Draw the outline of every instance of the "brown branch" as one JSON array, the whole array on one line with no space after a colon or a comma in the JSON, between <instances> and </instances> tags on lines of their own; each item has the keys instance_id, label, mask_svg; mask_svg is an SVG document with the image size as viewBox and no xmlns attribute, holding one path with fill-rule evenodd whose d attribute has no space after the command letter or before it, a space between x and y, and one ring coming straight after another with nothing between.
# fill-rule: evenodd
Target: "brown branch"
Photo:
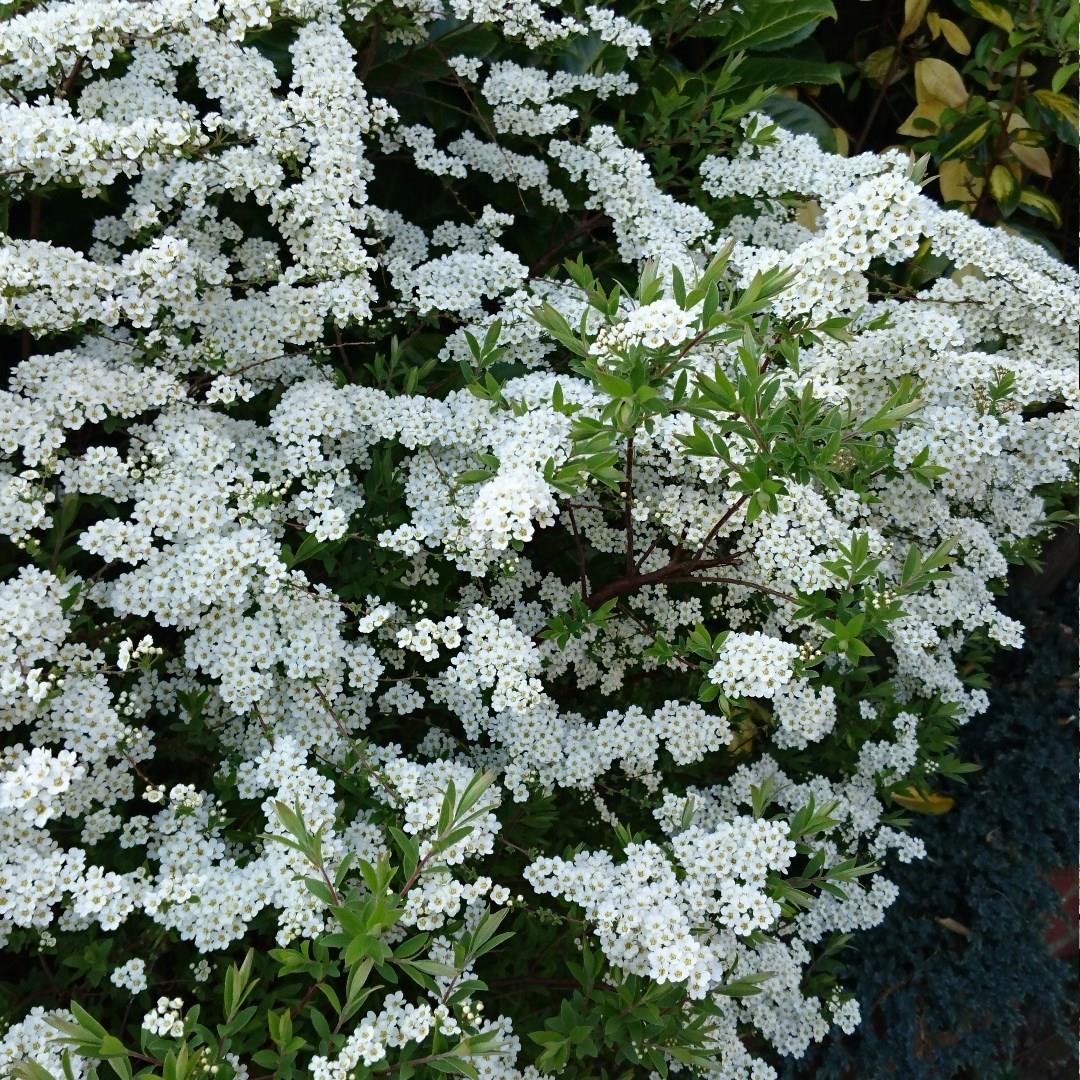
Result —
<instances>
[{"instance_id":1,"label":"brown branch","mask_svg":"<svg viewBox=\"0 0 1080 1080\"><path fill-rule=\"evenodd\" d=\"M580 989L581 985L577 980L527 976L515 976L511 977L486 979L489 988L504 988L538 986L560 989ZM616 989L605 983L595 983L595 988L610 991Z\"/></svg>"},{"instance_id":2,"label":"brown branch","mask_svg":"<svg viewBox=\"0 0 1080 1080\"><path fill-rule=\"evenodd\" d=\"M987 200L987 196L991 194L990 177L993 170L999 162L1010 141L1009 124L1019 104L1022 89L1025 85L1025 81L1019 73L1026 53L1022 51L1015 60L1016 74L1014 78L1014 84L1006 112L1002 121L1002 126L995 141L989 162L986 168L983 186L972 212L972 216L977 219Z\"/></svg>"},{"instance_id":3,"label":"brown branch","mask_svg":"<svg viewBox=\"0 0 1080 1080\"><path fill-rule=\"evenodd\" d=\"M346 346L340 328L335 325L334 330L335 343L334 348L338 351L342 361L342 368L350 383L356 382L355 376L346 350Z\"/></svg>"},{"instance_id":4,"label":"brown branch","mask_svg":"<svg viewBox=\"0 0 1080 1080\"><path fill-rule=\"evenodd\" d=\"M65 98L70 94L83 70L88 58L84 55L78 57L71 70L64 79L58 89L56 96L59 98Z\"/></svg>"},{"instance_id":5,"label":"brown branch","mask_svg":"<svg viewBox=\"0 0 1080 1080\"><path fill-rule=\"evenodd\" d=\"M689 522L684 523L675 547L672 554L673 561L681 558L685 551L685 546L689 529Z\"/></svg>"},{"instance_id":6,"label":"brown branch","mask_svg":"<svg viewBox=\"0 0 1080 1080\"><path fill-rule=\"evenodd\" d=\"M711 528L695 553L695 557L702 557L706 551L716 537L719 531L723 526L745 503L749 497L749 493L745 493L729 508Z\"/></svg>"},{"instance_id":7,"label":"brown branch","mask_svg":"<svg viewBox=\"0 0 1080 1080\"><path fill-rule=\"evenodd\" d=\"M562 252L567 246L580 236L587 234L607 221L606 215L598 213L587 216L532 263L529 268L528 275L529 279L540 277L549 269L557 263Z\"/></svg>"},{"instance_id":8,"label":"brown branch","mask_svg":"<svg viewBox=\"0 0 1080 1080\"><path fill-rule=\"evenodd\" d=\"M592 593L585 601L590 610L596 610L609 600L634 593L647 586L661 584L676 578L684 578L697 571L710 569L725 564L725 559L718 558L705 560L693 559L685 562L673 561L660 569L643 574L631 573L608 583Z\"/></svg>"},{"instance_id":9,"label":"brown branch","mask_svg":"<svg viewBox=\"0 0 1080 1080\"><path fill-rule=\"evenodd\" d=\"M569 501L564 504L569 508L580 509L598 512L602 514L609 514L613 512L611 507L606 507L591 503L575 501Z\"/></svg>"},{"instance_id":10,"label":"brown branch","mask_svg":"<svg viewBox=\"0 0 1080 1080\"><path fill-rule=\"evenodd\" d=\"M658 530L652 540L646 548L642 555L637 559L633 567L633 571L639 571L648 557L656 548L660 539L660 533Z\"/></svg>"},{"instance_id":11,"label":"brown branch","mask_svg":"<svg viewBox=\"0 0 1080 1080\"><path fill-rule=\"evenodd\" d=\"M403 802L401 795L393 781L377 766L370 764L370 753L360 748L356 739L345 727L340 717L325 693L317 681L312 681L311 685L323 706L333 721L346 746L358 756L357 765L380 783L393 798ZM316 756L325 761L334 769L341 767L324 758L316 752Z\"/></svg>"},{"instance_id":12,"label":"brown branch","mask_svg":"<svg viewBox=\"0 0 1080 1080\"><path fill-rule=\"evenodd\" d=\"M699 582L727 584L745 587L781 598L795 604L800 603L797 597L773 588L742 579L720 576L706 576L694 577L688 576L669 579L674 583L695 583Z\"/></svg>"},{"instance_id":13,"label":"brown branch","mask_svg":"<svg viewBox=\"0 0 1080 1080\"><path fill-rule=\"evenodd\" d=\"M407 879L398 893L399 897L405 897L421 876L424 870L435 854L434 850L424 857L420 859L409 878Z\"/></svg>"},{"instance_id":14,"label":"brown branch","mask_svg":"<svg viewBox=\"0 0 1080 1080\"><path fill-rule=\"evenodd\" d=\"M685 552L685 543L689 527L688 523L684 524L679 537L669 559L669 563L679 561ZM633 569L636 572L640 571L648 557L657 547L661 539L661 535L658 531L653 539L642 554L637 560Z\"/></svg>"},{"instance_id":15,"label":"brown branch","mask_svg":"<svg viewBox=\"0 0 1080 1080\"><path fill-rule=\"evenodd\" d=\"M574 513L572 508L567 509L570 520L578 565L582 600L588 601L588 584L585 555L581 538Z\"/></svg>"},{"instance_id":16,"label":"brown branch","mask_svg":"<svg viewBox=\"0 0 1080 1080\"><path fill-rule=\"evenodd\" d=\"M374 64L382 25L382 20L379 15L375 15L372 21L372 27L358 73L359 79L363 82L368 76Z\"/></svg>"},{"instance_id":17,"label":"brown branch","mask_svg":"<svg viewBox=\"0 0 1080 1080\"><path fill-rule=\"evenodd\" d=\"M700 552L690 559L682 561L682 549L680 545L674 552L671 560L664 567L642 574L631 563L631 571L622 577L609 582L584 599L589 610L596 610L611 599L630 595L647 586L662 584L720 583L744 586L779 597L793 603L799 603L798 598L773 588L737 578L701 576L699 572L730 564L735 561L731 556L724 557L702 558ZM713 533L737 508L737 503L714 528Z\"/></svg>"},{"instance_id":18,"label":"brown branch","mask_svg":"<svg viewBox=\"0 0 1080 1080\"><path fill-rule=\"evenodd\" d=\"M39 192L32 192L29 198L29 226L28 231L30 240L36 240L40 238L43 206L42 197ZM34 339L29 330L23 330L21 337L21 357L25 360L32 354L34 346Z\"/></svg>"},{"instance_id":19,"label":"brown branch","mask_svg":"<svg viewBox=\"0 0 1080 1080\"><path fill-rule=\"evenodd\" d=\"M684 344L676 355L659 373L659 377L664 377L672 373L682 359L694 348L711 333L718 328L714 326L708 326L703 328L688 341Z\"/></svg>"},{"instance_id":20,"label":"brown branch","mask_svg":"<svg viewBox=\"0 0 1080 1080\"><path fill-rule=\"evenodd\" d=\"M885 99L888 88L899 64L902 53L901 44L899 39L893 49L889 64L883 78L878 92L867 115L864 125L852 148L852 154L856 155L860 153L868 138L874 121L882 104Z\"/></svg>"},{"instance_id":21,"label":"brown branch","mask_svg":"<svg viewBox=\"0 0 1080 1080\"><path fill-rule=\"evenodd\" d=\"M629 618L642 632L656 640L656 633L626 605L619 605L618 610ZM685 667L692 670L695 670L695 664L684 657L677 653L673 653L673 659L677 661Z\"/></svg>"}]
</instances>

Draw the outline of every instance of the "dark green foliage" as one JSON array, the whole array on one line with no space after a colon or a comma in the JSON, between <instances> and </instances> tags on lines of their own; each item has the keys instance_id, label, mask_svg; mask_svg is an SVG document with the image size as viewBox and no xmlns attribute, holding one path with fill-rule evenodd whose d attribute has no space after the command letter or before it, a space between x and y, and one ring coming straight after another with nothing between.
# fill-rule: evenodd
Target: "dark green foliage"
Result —
<instances>
[{"instance_id":1,"label":"dark green foliage","mask_svg":"<svg viewBox=\"0 0 1080 1080\"><path fill-rule=\"evenodd\" d=\"M1025 650L999 660L988 713L972 722L961 736L960 755L983 766L965 785L943 784L957 799L956 809L939 817L920 818L919 831L928 845L927 859L891 873L902 893L882 925L858 941L858 955L849 952L849 982L863 1008L864 1024L853 1037L833 1039L786 1076L820 1080L895 1077L907 1080L949 1080L954 1077L1002 1080L1026 1075L1053 1078L1039 1066L1025 1075L1012 1066L1013 1050L1028 1026L1065 1028L1076 987L1076 962L1056 958L1043 940L1048 921L1061 910L1061 899L1046 879L1050 869L1074 864L1077 829L1076 778L1076 581L1047 601L1029 602L1021 613L1030 630Z\"/></svg>"}]
</instances>

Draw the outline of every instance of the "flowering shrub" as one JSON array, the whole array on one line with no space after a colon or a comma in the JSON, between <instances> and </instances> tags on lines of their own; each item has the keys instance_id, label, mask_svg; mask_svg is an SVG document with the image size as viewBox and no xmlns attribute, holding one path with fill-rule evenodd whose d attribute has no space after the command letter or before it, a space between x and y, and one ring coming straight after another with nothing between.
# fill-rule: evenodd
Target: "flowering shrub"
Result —
<instances>
[{"instance_id":1,"label":"flowering shrub","mask_svg":"<svg viewBox=\"0 0 1080 1080\"><path fill-rule=\"evenodd\" d=\"M768 123L725 46L698 86L661 60L685 7L342 0L57 0L27 6L0 25L2 180L15 206L0 245L0 317L21 356L0 399L0 506L6 575L0 590L0 715L2 719L0 934L26 976L4 990L0 1073L17 1077L299 1077L776 1076L773 1064L858 1021L858 1006L836 981L834 955L852 932L876 925L896 894L884 864L919 856L901 808L930 805L932 777L969 768L950 753L958 726L987 706L978 665L989 644L1016 646L1022 629L994 605L1009 560L1030 559L1064 506L1077 452L1076 274L1025 240L940 208L920 193L921 167L898 152L843 159ZM762 47L822 18L820 5L795 1L708 13L710 33Z\"/></svg>"}]
</instances>

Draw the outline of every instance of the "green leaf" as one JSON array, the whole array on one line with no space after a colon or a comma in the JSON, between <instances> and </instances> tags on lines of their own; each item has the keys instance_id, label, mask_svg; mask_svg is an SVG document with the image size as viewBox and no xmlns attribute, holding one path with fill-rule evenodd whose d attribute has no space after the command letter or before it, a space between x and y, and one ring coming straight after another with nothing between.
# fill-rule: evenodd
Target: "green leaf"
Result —
<instances>
[{"instance_id":1,"label":"green leaf","mask_svg":"<svg viewBox=\"0 0 1080 1080\"><path fill-rule=\"evenodd\" d=\"M683 276L680 270L677 266L673 265L671 269L672 289L673 296L680 307L685 308L687 292Z\"/></svg>"},{"instance_id":2,"label":"green leaf","mask_svg":"<svg viewBox=\"0 0 1080 1080\"><path fill-rule=\"evenodd\" d=\"M72 1001L70 1005L70 1010L75 1017L79 1025L89 1034L99 1039L105 1039L108 1035L107 1030L76 1002Z\"/></svg>"},{"instance_id":3,"label":"green leaf","mask_svg":"<svg viewBox=\"0 0 1080 1080\"><path fill-rule=\"evenodd\" d=\"M760 984L773 977L776 973L767 971L754 974L742 976L723 987L718 988L716 992L729 997L740 998L755 995L762 992L763 988Z\"/></svg>"},{"instance_id":4,"label":"green leaf","mask_svg":"<svg viewBox=\"0 0 1080 1080\"><path fill-rule=\"evenodd\" d=\"M431 960L409 960L402 963L433 976L452 977L457 974L457 970L453 965Z\"/></svg>"},{"instance_id":5,"label":"green leaf","mask_svg":"<svg viewBox=\"0 0 1080 1080\"><path fill-rule=\"evenodd\" d=\"M119 1080L132 1080L133 1076L133 1071L130 1063L126 1055L123 1057L110 1057L107 1062Z\"/></svg>"},{"instance_id":6,"label":"green leaf","mask_svg":"<svg viewBox=\"0 0 1080 1080\"><path fill-rule=\"evenodd\" d=\"M122 1058L126 1060L128 1056L128 1052L121 1041L113 1035L107 1035L102 1039L99 1052L104 1058Z\"/></svg>"},{"instance_id":7,"label":"green leaf","mask_svg":"<svg viewBox=\"0 0 1080 1080\"><path fill-rule=\"evenodd\" d=\"M495 775L492 771L483 771L475 774L461 796L456 809L455 820L459 820L466 813L477 803L483 794L494 783Z\"/></svg>"},{"instance_id":8,"label":"green leaf","mask_svg":"<svg viewBox=\"0 0 1080 1080\"><path fill-rule=\"evenodd\" d=\"M485 355L490 353L496 348L502 329L501 321L496 320L490 326L485 337L482 350Z\"/></svg>"},{"instance_id":9,"label":"green leaf","mask_svg":"<svg viewBox=\"0 0 1080 1080\"><path fill-rule=\"evenodd\" d=\"M987 120L979 124L956 142L949 146L939 157L939 161L943 161L963 155L984 140L990 132L993 121Z\"/></svg>"},{"instance_id":10,"label":"green leaf","mask_svg":"<svg viewBox=\"0 0 1080 1080\"><path fill-rule=\"evenodd\" d=\"M634 397L634 387L626 380L598 369L595 376L596 383L608 396L617 399Z\"/></svg>"},{"instance_id":11,"label":"green leaf","mask_svg":"<svg viewBox=\"0 0 1080 1080\"><path fill-rule=\"evenodd\" d=\"M232 1019L226 1024L218 1025L218 1033L224 1038L232 1037L244 1029L258 1010L258 1006L252 1005L238 1011Z\"/></svg>"},{"instance_id":12,"label":"green leaf","mask_svg":"<svg viewBox=\"0 0 1080 1080\"><path fill-rule=\"evenodd\" d=\"M836 137L831 126L820 113L805 103L782 95L775 95L765 99L760 108L782 127L794 133L813 135L825 152L836 152L837 148Z\"/></svg>"},{"instance_id":13,"label":"green leaf","mask_svg":"<svg viewBox=\"0 0 1080 1080\"><path fill-rule=\"evenodd\" d=\"M40 1065L29 1060L11 1065L9 1075L15 1080L57 1080L56 1076Z\"/></svg>"},{"instance_id":14,"label":"green leaf","mask_svg":"<svg viewBox=\"0 0 1080 1080\"><path fill-rule=\"evenodd\" d=\"M310 877L306 877L304 881L309 892L322 902L329 906L336 906L336 902L333 894L325 882L315 878Z\"/></svg>"},{"instance_id":15,"label":"green leaf","mask_svg":"<svg viewBox=\"0 0 1080 1080\"><path fill-rule=\"evenodd\" d=\"M847 64L801 59L789 57L752 56L746 58L737 70L736 81L739 86L766 86L843 85L844 75L853 69Z\"/></svg>"},{"instance_id":16,"label":"green leaf","mask_svg":"<svg viewBox=\"0 0 1080 1080\"><path fill-rule=\"evenodd\" d=\"M479 470L468 470L459 474L456 478L456 482L460 485L467 486L485 482L491 479L495 474L487 470L477 469Z\"/></svg>"},{"instance_id":17,"label":"green leaf","mask_svg":"<svg viewBox=\"0 0 1080 1080\"><path fill-rule=\"evenodd\" d=\"M999 164L994 166L990 173L989 183L992 196L1004 209L1007 205L1010 210L1014 207L1019 196L1019 182L1007 166Z\"/></svg>"},{"instance_id":18,"label":"green leaf","mask_svg":"<svg viewBox=\"0 0 1080 1080\"><path fill-rule=\"evenodd\" d=\"M584 358L588 352L576 336L563 315L551 305L545 304L532 310L534 319L557 340L576 355Z\"/></svg>"},{"instance_id":19,"label":"green leaf","mask_svg":"<svg viewBox=\"0 0 1080 1080\"><path fill-rule=\"evenodd\" d=\"M288 561L286 565L291 569L300 563L311 559L326 546L325 542L318 540L314 535L309 533L304 538L300 546Z\"/></svg>"},{"instance_id":20,"label":"green leaf","mask_svg":"<svg viewBox=\"0 0 1080 1080\"><path fill-rule=\"evenodd\" d=\"M565 1036L556 1031L539 1031L537 1032L529 1033L529 1038L538 1044L544 1046L550 1046L564 1041Z\"/></svg>"},{"instance_id":21,"label":"green leaf","mask_svg":"<svg viewBox=\"0 0 1080 1080\"><path fill-rule=\"evenodd\" d=\"M415 956L424 949L431 937L427 932L414 935L399 945L394 950L394 954L395 958L400 960L409 959Z\"/></svg>"},{"instance_id":22,"label":"green leaf","mask_svg":"<svg viewBox=\"0 0 1080 1080\"><path fill-rule=\"evenodd\" d=\"M469 1063L459 1059L447 1058L432 1058L425 1063L434 1071L446 1075L456 1075L470 1077L475 1079L478 1075L474 1067Z\"/></svg>"},{"instance_id":23,"label":"green leaf","mask_svg":"<svg viewBox=\"0 0 1080 1080\"><path fill-rule=\"evenodd\" d=\"M743 6L742 10L735 18L735 25L718 39L718 48L729 53L752 49L774 48L793 43L808 36L819 22L826 18L836 18L836 12L831 0L755 0ZM690 31L691 36L715 37L718 27L710 20L703 20Z\"/></svg>"},{"instance_id":24,"label":"green leaf","mask_svg":"<svg viewBox=\"0 0 1080 1080\"><path fill-rule=\"evenodd\" d=\"M503 908L495 912L485 914L472 934L472 948L474 949L486 943L496 932L509 913L509 909Z\"/></svg>"}]
</instances>

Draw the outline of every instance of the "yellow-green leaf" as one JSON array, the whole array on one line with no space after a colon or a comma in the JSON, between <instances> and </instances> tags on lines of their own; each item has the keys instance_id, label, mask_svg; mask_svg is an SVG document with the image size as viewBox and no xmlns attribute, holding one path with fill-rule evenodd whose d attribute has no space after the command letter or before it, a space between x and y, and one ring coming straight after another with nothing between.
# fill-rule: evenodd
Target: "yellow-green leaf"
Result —
<instances>
[{"instance_id":1,"label":"yellow-green leaf","mask_svg":"<svg viewBox=\"0 0 1080 1080\"><path fill-rule=\"evenodd\" d=\"M861 62L860 67L865 76L880 84L884 84L888 78L888 86L903 77L907 70L906 64L895 60L898 49L893 45L876 50L871 53Z\"/></svg>"},{"instance_id":2,"label":"yellow-green leaf","mask_svg":"<svg viewBox=\"0 0 1080 1080\"><path fill-rule=\"evenodd\" d=\"M1026 207L1039 216L1051 221L1059 227L1062 223L1062 219L1060 209L1054 199L1036 190L1026 187L1021 189L1019 200L1020 205Z\"/></svg>"},{"instance_id":3,"label":"yellow-green leaf","mask_svg":"<svg viewBox=\"0 0 1080 1080\"><path fill-rule=\"evenodd\" d=\"M946 105L939 101L928 101L918 105L897 130L899 134L908 135L916 137L925 137L937 128L941 115ZM915 124L916 119L932 121L933 127L920 126Z\"/></svg>"},{"instance_id":4,"label":"yellow-green leaf","mask_svg":"<svg viewBox=\"0 0 1080 1080\"><path fill-rule=\"evenodd\" d=\"M950 202L975 203L983 189L985 181L980 177L974 176L962 161L944 161L939 168L939 184L943 200Z\"/></svg>"},{"instance_id":5,"label":"yellow-green leaf","mask_svg":"<svg viewBox=\"0 0 1080 1080\"><path fill-rule=\"evenodd\" d=\"M736 755L744 755L752 752L757 731L753 718L747 714L739 718L736 722L734 728L735 733L727 748L729 753Z\"/></svg>"},{"instance_id":6,"label":"yellow-green leaf","mask_svg":"<svg viewBox=\"0 0 1080 1080\"><path fill-rule=\"evenodd\" d=\"M956 109L962 108L968 100L968 94L960 74L953 66L944 61L933 58L928 58L915 63L915 80L917 101L921 104L932 99Z\"/></svg>"},{"instance_id":7,"label":"yellow-green leaf","mask_svg":"<svg viewBox=\"0 0 1080 1080\"><path fill-rule=\"evenodd\" d=\"M1024 121L1020 126L1010 121L1009 128L1011 133L1010 137L1012 141L1028 147L1039 147L1044 145L1045 137L1039 132L1028 127Z\"/></svg>"},{"instance_id":8,"label":"yellow-green leaf","mask_svg":"<svg viewBox=\"0 0 1080 1080\"><path fill-rule=\"evenodd\" d=\"M919 791L915 786L910 786L902 793L893 793L891 797L894 802L905 808L919 813L939 815L946 813L956 805L953 798L928 791L924 792Z\"/></svg>"},{"instance_id":9,"label":"yellow-green leaf","mask_svg":"<svg viewBox=\"0 0 1080 1080\"><path fill-rule=\"evenodd\" d=\"M942 35L953 50L963 55L969 55L971 51L971 46L966 36L956 23L948 19L940 19L940 27Z\"/></svg>"},{"instance_id":10,"label":"yellow-green leaf","mask_svg":"<svg viewBox=\"0 0 1080 1080\"><path fill-rule=\"evenodd\" d=\"M1052 176L1052 168L1049 156L1044 148L1027 146L1018 141L1010 143L1010 149L1014 157L1027 168L1039 175L1048 178Z\"/></svg>"},{"instance_id":11,"label":"yellow-green leaf","mask_svg":"<svg viewBox=\"0 0 1080 1080\"><path fill-rule=\"evenodd\" d=\"M969 0L970 6L974 13L978 15L986 21L1009 33L1014 30L1014 23L1010 12L1005 8L988 0Z\"/></svg>"},{"instance_id":12,"label":"yellow-green leaf","mask_svg":"<svg viewBox=\"0 0 1080 1080\"><path fill-rule=\"evenodd\" d=\"M991 121L987 120L980 124L949 150L947 154L943 155L943 159L959 157L982 141L991 127Z\"/></svg>"},{"instance_id":13,"label":"yellow-green leaf","mask_svg":"<svg viewBox=\"0 0 1080 1080\"><path fill-rule=\"evenodd\" d=\"M903 40L915 32L924 19L930 0L905 0L905 20L899 34L899 40Z\"/></svg>"},{"instance_id":14,"label":"yellow-green leaf","mask_svg":"<svg viewBox=\"0 0 1080 1080\"><path fill-rule=\"evenodd\" d=\"M801 203L797 208L794 216L797 223L812 232L817 232L821 211L821 206L817 201L812 199Z\"/></svg>"},{"instance_id":15,"label":"yellow-green leaf","mask_svg":"<svg viewBox=\"0 0 1080 1080\"><path fill-rule=\"evenodd\" d=\"M1018 184L1017 179L1005 165L997 164L991 171L989 181L991 194L997 202L1002 203L1010 201L1015 195Z\"/></svg>"},{"instance_id":16,"label":"yellow-green leaf","mask_svg":"<svg viewBox=\"0 0 1080 1080\"><path fill-rule=\"evenodd\" d=\"M1074 128L1080 127L1078 120L1078 106L1076 100L1065 95L1049 90L1041 89L1034 92L1034 97L1047 108L1059 115Z\"/></svg>"}]
</instances>

